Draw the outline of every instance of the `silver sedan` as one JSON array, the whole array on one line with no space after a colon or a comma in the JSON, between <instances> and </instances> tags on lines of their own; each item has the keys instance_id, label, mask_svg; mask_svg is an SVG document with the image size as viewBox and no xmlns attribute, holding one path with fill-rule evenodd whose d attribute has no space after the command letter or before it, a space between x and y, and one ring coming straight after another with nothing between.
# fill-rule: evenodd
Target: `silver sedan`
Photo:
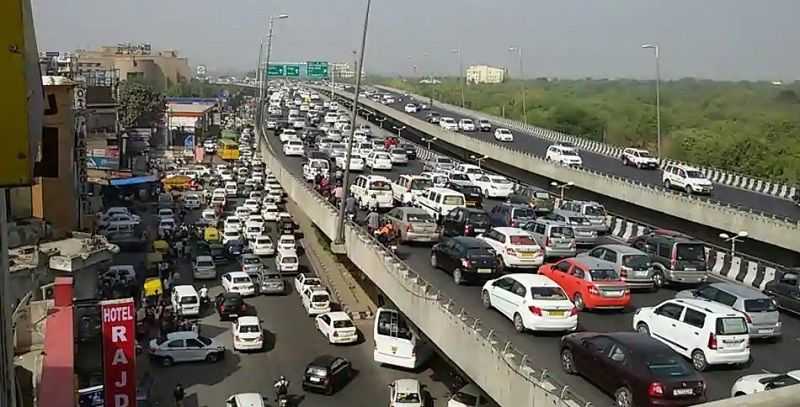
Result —
<instances>
[{"instance_id":1,"label":"silver sedan","mask_svg":"<svg viewBox=\"0 0 800 407\"><path fill-rule=\"evenodd\" d=\"M413 207L397 207L388 212L384 215L386 219L392 222L394 227L400 232L400 238L401 242L437 242L440 237L436 222L432 216L422 209Z\"/></svg>"}]
</instances>

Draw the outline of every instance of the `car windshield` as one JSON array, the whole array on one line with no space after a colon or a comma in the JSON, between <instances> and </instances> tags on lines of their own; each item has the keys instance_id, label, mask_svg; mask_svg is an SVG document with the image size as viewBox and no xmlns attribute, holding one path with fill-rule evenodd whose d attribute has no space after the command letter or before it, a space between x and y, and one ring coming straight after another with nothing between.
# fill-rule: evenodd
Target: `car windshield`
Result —
<instances>
[{"instance_id":1,"label":"car windshield","mask_svg":"<svg viewBox=\"0 0 800 407\"><path fill-rule=\"evenodd\" d=\"M603 207L590 205L591 206L586 206L584 211L586 216L605 216L606 214L605 210Z\"/></svg>"},{"instance_id":2,"label":"car windshield","mask_svg":"<svg viewBox=\"0 0 800 407\"><path fill-rule=\"evenodd\" d=\"M701 172L694 170L688 170L687 169L686 174L688 178L700 179L704 179L705 177Z\"/></svg>"},{"instance_id":3,"label":"car windshield","mask_svg":"<svg viewBox=\"0 0 800 407\"><path fill-rule=\"evenodd\" d=\"M705 247L701 244L677 244L676 256L676 260L681 261L705 261Z\"/></svg>"},{"instance_id":4,"label":"car windshield","mask_svg":"<svg viewBox=\"0 0 800 407\"><path fill-rule=\"evenodd\" d=\"M442 164L452 164L452 161L448 158L440 157L437 159L437 163L441 165Z\"/></svg>"},{"instance_id":5,"label":"car windshield","mask_svg":"<svg viewBox=\"0 0 800 407\"><path fill-rule=\"evenodd\" d=\"M510 243L513 245L527 245L534 246L538 244L528 235L513 235L511 236L510 237Z\"/></svg>"},{"instance_id":6,"label":"car windshield","mask_svg":"<svg viewBox=\"0 0 800 407\"><path fill-rule=\"evenodd\" d=\"M464 205L464 199L462 196L456 195L445 195L443 198L442 203L445 205Z\"/></svg>"},{"instance_id":7,"label":"car windshield","mask_svg":"<svg viewBox=\"0 0 800 407\"><path fill-rule=\"evenodd\" d=\"M399 403L420 403L421 401L420 395L417 393L398 393L396 397L396 402Z\"/></svg>"},{"instance_id":8,"label":"car windshield","mask_svg":"<svg viewBox=\"0 0 800 407\"><path fill-rule=\"evenodd\" d=\"M190 305L199 303L198 302L198 297L196 296L182 296L184 297L180 297L180 304L186 304Z\"/></svg>"},{"instance_id":9,"label":"car windshield","mask_svg":"<svg viewBox=\"0 0 800 407\"><path fill-rule=\"evenodd\" d=\"M611 269L592 269L590 273L593 281L613 281L619 279L619 275L615 270Z\"/></svg>"},{"instance_id":10,"label":"car windshield","mask_svg":"<svg viewBox=\"0 0 800 407\"><path fill-rule=\"evenodd\" d=\"M287 256L282 258L282 263L291 264L297 263L297 258L293 256Z\"/></svg>"},{"instance_id":11,"label":"car windshield","mask_svg":"<svg viewBox=\"0 0 800 407\"><path fill-rule=\"evenodd\" d=\"M391 191L391 186L388 182L384 181L372 181L369 188L370 190L387 191Z\"/></svg>"},{"instance_id":12,"label":"car windshield","mask_svg":"<svg viewBox=\"0 0 800 407\"><path fill-rule=\"evenodd\" d=\"M587 218L583 217L579 217L575 216L577 217L571 217L569 218L570 224L577 225L590 225L591 223Z\"/></svg>"},{"instance_id":13,"label":"car windshield","mask_svg":"<svg viewBox=\"0 0 800 407\"><path fill-rule=\"evenodd\" d=\"M197 264L198 267L210 267L214 266L213 262L207 261L199 261Z\"/></svg>"},{"instance_id":14,"label":"car windshield","mask_svg":"<svg viewBox=\"0 0 800 407\"><path fill-rule=\"evenodd\" d=\"M482 224L489 223L489 219L487 214L483 212L474 212L469 214L467 218L469 223L478 224Z\"/></svg>"},{"instance_id":15,"label":"car windshield","mask_svg":"<svg viewBox=\"0 0 800 407\"><path fill-rule=\"evenodd\" d=\"M634 269L647 269L650 265L650 260L649 256L641 254L635 255L629 255L623 256L622 261L622 265Z\"/></svg>"},{"instance_id":16,"label":"car windshield","mask_svg":"<svg viewBox=\"0 0 800 407\"><path fill-rule=\"evenodd\" d=\"M559 226L551 227L551 237L556 238L574 238L574 230L570 227Z\"/></svg>"},{"instance_id":17,"label":"car windshield","mask_svg":"<svg viewBox=\"0 0 800 407\"><path fill-rule=\"evenodd\" d=\"M411 214L407 214L407 221L411 223L435 223L434 218L430 215L426 213L415 213Z\"/></svg>"},{"instance_id":18,"label":"car windshield","mask_svg":"<svg viewBox=\"0 0 800 407\"><path fill-rule=\"evenodd\" d=\"M267 239L257 239L257 244L267 244L271 243L271 240Z\"/></svg>"},{"instance_id":19,"label":"car windshield","mask_svg":"<svg viewBox=\"0 0 800 407\"><path fill-rule=\"evenodd\" d=\"M515 208L513 211L512 215L512 219L528 218L532 218L536 216L533 209L527 208Z\"/></svg>"},{"instance_id":20,"label":"car windshield","mask_svg":"<svg viewBox=\"0 0 800 407\"><path fill-rule=\"evenodd\" d=\"M469 179L469 177L465 174L459 173L455 173L450 175L450 179L456 181L468 181Z\"/></svg>"},{"instance_id":21,"label":"car windshield","mask_svg":"<svg viewBox=\"0 0 800 407\"><path fill-rule=\"evenodd\" d=\"M759 298L757 299L749 299L744 301L745 311L749 313L754 312L773 312L778 310L774 302L771 298Z\"/></svg>"},{"instance_id":22,"label":"car windshield","mask_svg":"<svg viewBox=\"0 0 800 407\"><path fill-rule=\"evenodd\" d=\"M433 182L429 179L423 178L419 178L411 181L411 189L414 190L423 190L429 188L433 186Z\"/></svg>"},{"instance_id":23,"label":"car windshield","mask_svg":"<svg viewBox=\"0 0 800 407\"><path fill-rule=\"evenodd\" d=\"M246 257L243 259L243 263L247 265L256 264L260 264L260 260L258 258L252 257Z\"/></svg>"},{"instance_id":24,"label":"car windshield","mask_svg":"<svg viewBox=\"0 0 800 407\"><path fill-rule=\"evenodd\" d=\"M662 355L658 354L654 355L651 354L650 358L646 362L647 367L654 376L660 378L665 378L684 377L690 375L692 371L686 362L679 357L671 355Z\"/></svg>"},{"instance_id":25,"label":"car windshield","mask_svg":"<svg viewBox=\"0 0 800 407\"><path fill-rule=\"evenodd\" d=\"M333 321L333 324L334 328L350 328L354 326L352 322L349 320L335 320L337 321Z\"/></svg>"},{"instance_id":26,"label":"car windshield","mask_svg":"<svg viewBox=\"0 0 800 407\"><path fill-rule=\"evenodd\" d=\"M559 287L531 287L531 295L534 300L566 300L568 299L566 295L563 290Z\"/></svg>"},{"instance_id":27,"label":"car windshield","mask_svg":"<svg viewBox=\"0 0 800 407\"><path fill-rule=\"evenodd\" d=\"M239 332L242 333L260 333L261 331L260 327L257 325L240 325L239 328Z\"/></svg>"},{"instance_id":28,"label":"car windshield","mask_svg":"<svg viewBox=\"0 0 800 407\"><path fill-rule=\"evenodd\" d=\"M329 298L327 294L314 294L313 296L312 294L311 301L314 302L325 302L329 301Z\"/></svg>"},{"instance_id":29,"label":"car windshield","mask_svg":"<svg viewBox=\"0 0 800 407\"><path fill-rule=\"evenodd\" d=\"M235 277L232 279L233 283L239 284L250 283L251 283L251 281L249 277Z\"/></svg>"}]
</instances>

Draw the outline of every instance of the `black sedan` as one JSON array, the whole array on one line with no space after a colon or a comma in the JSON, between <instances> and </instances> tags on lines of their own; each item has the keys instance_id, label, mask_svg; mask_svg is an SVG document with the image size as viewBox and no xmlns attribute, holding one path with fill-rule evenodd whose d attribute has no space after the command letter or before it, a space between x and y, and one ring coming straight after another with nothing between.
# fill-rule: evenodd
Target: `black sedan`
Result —
<instances>
[{"instance_id":1,"label":"black sedan","mask_svg":"<svg viewBox=\"0 0 800 407\"><path fill-rule=\"evenodd\" d=\"M477 238L460 236L447 239L432 247L430 263L433 268L439 268L451 274L455 284L460 285L468 281L487 280L495 277L497 273L497 255L490 245Z\"/></svg>"},{"instance_id":2,"label":"black sedan","mask_svg":"<svg viewBox=\"0 0 800 407\"><path fill-rule=\"evenodd\" d=\"M313 390L322 391L327 395L331 395L354 377L354 372L351 363L345 358L328 355L323 355L316 358L307 365L303 378L302 387L304 391Z\"/></svg>"},{"instance_id":3,"label":"black sedan","mask_svg":"<svg viewBox=\"0 0 800 407\"><path fill-rule=\"evenodd\" d=\"M229 320L238 318L240 316L244 316L249 315L253 312L253 308L243 300L241 294L230 292L221 293L215 297L215 308L219 316L220 320Z\"/></svg>"},{"instance_id":4,"label":"black sedan","mask_svg":"<svg viewBox=\"0 0 800 407\"><path fill-rule=\"evenodd\" d=\"M568 374L580 374L614 398L617 406L624 407L642 406L646 407L687 406L706 402L706 385L702 376L698 373L679 355L666 345L649 336L633 332L599 333L584 332L565 335L561 341L561 366Z\"/></svg>"},{"instance_id":5,"label":"black sedan","mask_svg":"<svg viewBox=\"0 0 800 407\"><path fill-rule=\"evenodd\" d=\"M417 153L416 146L412 144L407 143L403 143L398 146L398 148L405 150L407 158L410 160L416 160L417 158Z\"/></svg>"}]
</instances>

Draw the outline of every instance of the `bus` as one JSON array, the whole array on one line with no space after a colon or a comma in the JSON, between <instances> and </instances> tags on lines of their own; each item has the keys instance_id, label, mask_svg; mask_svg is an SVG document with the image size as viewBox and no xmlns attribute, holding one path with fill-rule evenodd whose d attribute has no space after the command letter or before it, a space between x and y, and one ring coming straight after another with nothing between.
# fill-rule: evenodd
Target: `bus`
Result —
<instances>
[{"instance_id":1,"label":"bus","mask_svg":"<svg viewBox=\"0 0 800 407\"><path fill-rule=\"evenodd\" d=\"M226 139L220 139L220 148L219 153L220 157L224 160L238 160L240 155L239 151L239 147L238 143L232 140Z\"/></svg>"},{"instance_id":2,"label":"bus","mask_svg":"<svg viewBox=\"0 0 800 407\"><path fill-rule=\"evenodd\" d=\"M408 326L403 316L396 310L388 308L379 308L376 313L374 328L374 341L375 347L373 356L374 361L382 364L411 369L417 369L433 355L433 346Z\"/></svg>"}]
</instances>

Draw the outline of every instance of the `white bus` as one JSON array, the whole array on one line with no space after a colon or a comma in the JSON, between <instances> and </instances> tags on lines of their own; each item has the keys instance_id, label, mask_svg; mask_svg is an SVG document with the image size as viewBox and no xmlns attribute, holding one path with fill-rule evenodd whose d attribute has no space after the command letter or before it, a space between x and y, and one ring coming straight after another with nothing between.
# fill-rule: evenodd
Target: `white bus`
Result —
<instances>
[{"instance_id":1,"label":"white bus","mask_svg":"<svg viewBox=\"0 0 800 407\"><path fill-rule=\"evenodd\" d=\"M397 310L386 308L379 308L375 319L374 332L375 347L374 352L374 361L383 364L410 369L419 368L433 353L433 347L422 338L412 329L406 323L403 317Z\"/></svg>"}]
</instances>

